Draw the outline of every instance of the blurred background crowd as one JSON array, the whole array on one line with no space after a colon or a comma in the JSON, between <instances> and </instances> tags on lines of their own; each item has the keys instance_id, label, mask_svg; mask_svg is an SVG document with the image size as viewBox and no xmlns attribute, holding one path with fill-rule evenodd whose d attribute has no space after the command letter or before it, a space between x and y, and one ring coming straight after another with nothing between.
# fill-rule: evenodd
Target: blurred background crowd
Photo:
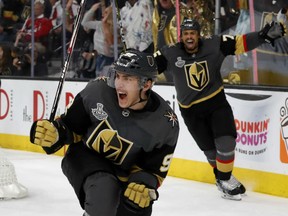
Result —
<instances>
[{"instance_id":1,"label":"blurred background crowd","mask_svg":"<svg viewBox=\"0 0 288 216\"><path fill-rule=\"evenodd\" d=\"M86 0L80 26L71 61L69 65L69 77L77 79L92 79L106 74L109 67L123 49L124 44L127 48L134 48L144 52L152 53L161 47L167 44L171 45L179 41L179 23L186 17L196 18L201 25L201 37L209 37L213 34L242 34L254 31L258 31L268 22L274 20L281 21L287 28L288 18L288 5L287 0L267 0L260 1L246 0L102 0ZM43 77L57 77L61 71L67 55L67 48L75 26L75 20L81 4L81 0L0 0L0 76ZM288 79L288 40L287 35L272 46L268 44L264 44L255 51L257 56L251 52L241 55L228 57L222 67L223 81L233 84L249 84L279 86L286 86ZM168 71L158 77L158 82L174 83ZM259 78L256 84L252 77L256 68Z\"/></svg>"}]
</instances>

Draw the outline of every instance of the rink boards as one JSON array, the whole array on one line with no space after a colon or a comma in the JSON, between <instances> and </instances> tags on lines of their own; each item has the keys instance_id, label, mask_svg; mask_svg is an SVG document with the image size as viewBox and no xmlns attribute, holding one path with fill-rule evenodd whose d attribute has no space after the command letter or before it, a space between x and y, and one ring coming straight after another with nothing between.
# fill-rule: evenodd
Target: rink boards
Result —
<instances>
[{"instance_id":1,"label":"rink boards","mask_svg":"<svg viewBox=\"0 0 288 216\"><path fill-rule=\"evenodd\" d=\"M247 186L248 190L280 196L284 197L288 197L288 98L287 91L276 89L263 90L258 89L232 88L226 87L225 91L227 98L233 109L237 131L237 143L234 175ZM26 80L20 80L2 79L2 85L0 91L0 146L7 148L25 150L39 152L43 152L40 147L30 144L29 139L29 132L31 125L36 119L45 118L49 118L50 113L58 83L58 81ZM171 166L169 175L189 179L206 182L214 183L212 172L202 152L200 151L188 132L181 117L177 104L175 90L173 86L161 85L155 85L154 90L164 97L177 114L179 119L180 129L180 134L178 143ZM87 82L66 81L63 88L57 112L57 116L65 111L65 107L74 97L80 90L84 88ZM65 147L56 153L59 155L64 155Z\"/></svg>"}]
</instances>

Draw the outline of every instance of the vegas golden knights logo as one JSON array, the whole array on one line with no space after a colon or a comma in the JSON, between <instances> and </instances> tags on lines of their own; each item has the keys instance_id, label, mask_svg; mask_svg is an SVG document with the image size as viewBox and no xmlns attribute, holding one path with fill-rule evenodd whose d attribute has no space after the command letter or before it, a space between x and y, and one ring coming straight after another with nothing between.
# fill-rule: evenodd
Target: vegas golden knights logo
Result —
<instances>
[{"instance_id":1,"label":"vegas golden knights logo","mask_svg":"<svg viewBox=\"0 0 288 216\"><path fill-rule=\"evenodd\" d=\"M188 86L194 90L199 91L203 90L204 87L208 84L209 80L209 74L206 60L202 62L196 62L184 66L185 70L186 78Z\"/></svg>"},{"instance_id":2,"label":"vegas golden knights logo","mask_svg":"<svg viewBox=\"0 0 288 216\"><path fill-rule=\"evenodd\" d=\"M116 130L113 130L107 120L103 120L97 127L90 136L87 142L88 147L93 149L100 154L106 158L110 160L115 164L120 165L123 161L128 153L133 144L133 143L119 136Z\"/></svg>"}]
</instances>

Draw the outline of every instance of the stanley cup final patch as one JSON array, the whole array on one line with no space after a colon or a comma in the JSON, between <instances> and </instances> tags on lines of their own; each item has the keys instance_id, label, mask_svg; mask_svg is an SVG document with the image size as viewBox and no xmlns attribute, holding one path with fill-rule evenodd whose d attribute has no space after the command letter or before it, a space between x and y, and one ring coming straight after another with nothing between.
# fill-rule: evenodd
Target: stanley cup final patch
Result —
<instances>
[{"instance_id":1,"label":"stanley cup final patch","mask_svg":"<svg viewBox=\"0 0 288 216\"><path fill-rule=\"evenodd\" d=\"M209 73L207 63L206 61L201 61L203 62L195 62L191 64L188 64L184 66L185 70L186 78L188 86L194 90L199 91L201 91L209 82Z\"/></svg>"},{"instance_id":2,"label":"stanley cup final patch","mask_svg":"<svg viewBox=\"0 0 288 216\"><path fill-rule=\"evenodd\" d=\"M100 121L107 119L108 115L103 109L104 105L103 107L103 104L99 103L97 103L97 107L96 108L92 108L91 111L92 113L96 118L97 119Z\"/></svg>"}]
</instances>

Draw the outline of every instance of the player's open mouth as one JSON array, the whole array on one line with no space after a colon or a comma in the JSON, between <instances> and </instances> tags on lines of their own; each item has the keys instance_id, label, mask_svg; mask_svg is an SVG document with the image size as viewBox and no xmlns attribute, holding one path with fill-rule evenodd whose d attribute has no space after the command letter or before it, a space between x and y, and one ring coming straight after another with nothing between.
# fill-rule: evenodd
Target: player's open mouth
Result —
<instances>
[{"instance_id":1,"label":"player's open mouth","mask_svg":"<svg viewBox=\"0 0 288 216\"><path fill-rule=\"evenodd\" d=\"M118 96L121 100L127 97L127 94L123 92L118 92Z\"/></svg>"},{"instance_id":2,"label":"player's open mouth","mask_svg":"<svg viewBox=\"0 0 288 216\"><path fill-rule=\"evenodd\" d=\"M190 43L188 44L194 43L194 40L193 39L190 39L186 40L186 43Z\"/></svg>"}]
</instances>

